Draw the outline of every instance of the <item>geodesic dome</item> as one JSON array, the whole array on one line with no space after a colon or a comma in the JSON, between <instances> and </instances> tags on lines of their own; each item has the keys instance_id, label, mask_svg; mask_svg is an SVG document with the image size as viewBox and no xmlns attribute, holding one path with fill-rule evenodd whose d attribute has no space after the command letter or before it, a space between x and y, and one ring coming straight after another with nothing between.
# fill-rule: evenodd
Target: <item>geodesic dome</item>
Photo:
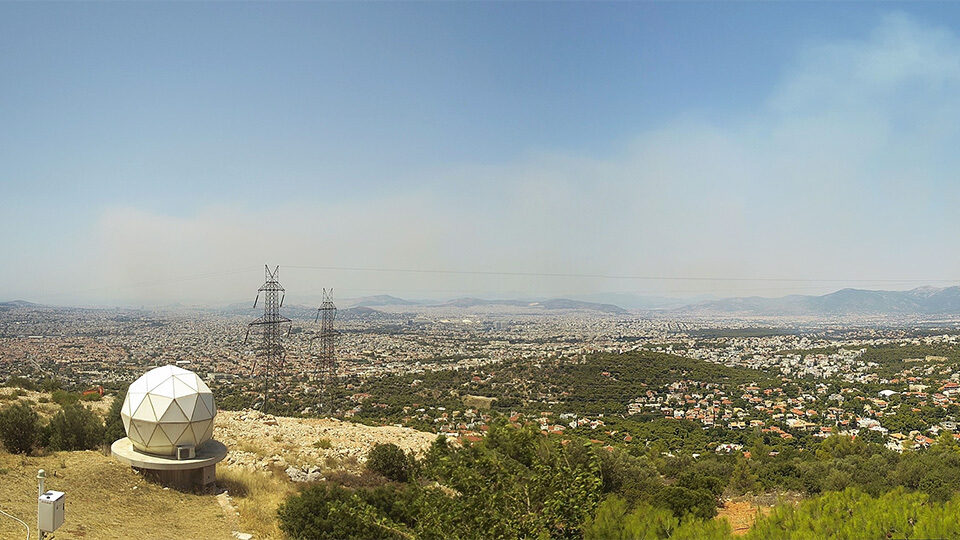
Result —
<instances>
[{"instance_id":1,"label":"geodesic dome","mask_svg":"<svg viewBox=\"0 0 960 540\"><path fill-rule=\"evenodd\" d=\"M153 454L175 455L177 446L199 446L212 438L214 418L217 412L211 390L195 373L172 365L151 369L129 386L121 411L121 417L128 437L136 450Z\"/></svg>"}]
</instances>

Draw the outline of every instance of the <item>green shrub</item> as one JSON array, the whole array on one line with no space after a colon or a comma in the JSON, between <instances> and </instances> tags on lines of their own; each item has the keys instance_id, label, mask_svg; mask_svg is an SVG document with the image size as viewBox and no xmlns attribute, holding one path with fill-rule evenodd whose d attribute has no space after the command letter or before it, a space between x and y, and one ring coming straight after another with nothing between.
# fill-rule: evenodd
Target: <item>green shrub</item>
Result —
<instances>
[{"instance_id":1,"label":"green shrub","mask_svg":"<svg viewBox=\"0 0 960 540\"><path fill-rule=\"evenodd\" d=\"M29 404L23 403L17 403L7 407L0 412L0 441L10 453L28 453L39 439L40 433L39 417Z\"/></svg>"},{"instance_id":2,"label":"green shrub","mask_svg":"<svg viewBox=\"0 0 960 540\"><path fill-rule=\"evenodd\" d=\"M48 392L52 392L56 390L62 389L62 383L57 379L52 377L48 377L41 380L39 385L42 390Z\"/></svg>"},{"instance_id":3,"label":"green shrub","mask_svg":"<svg viewBox=\"0 0 960 540\"><path fill-rule=\"evenodd\" d=\"M29 379L22 377L10 377L7 382L7 386L13 387L17 387L23 389L32 391L36 391L40 388L35 382Z\"/></svg>"},{"instance_id":4,"label":"green shrub","mask_svg":"<svg viewBox=\"0 0 960 540\"><path fill-rule=\"evenodd\" d=\"M354 538L396 538L400 536L386 529L370 519L369 507L354 493L338 486L317 485L304 490L301 494L291 497L278 508L277 514L281 530L291 538L316 540Z\"/></svg>"},{"instance_id":5,"label":"green shrub","mask_svg":"<svg viewBox=\"0 0 960 540\"><path fill-rule=\"evenodd\" d=\"M78 403L80 397L78 394L61 390L53 390L51 397L52 401L62 406L72 405Z\"/></svg>"},{"instance_id":6,"label":"green shrub","mask_svg":"<svg viewBox=\"0 0 960 540\"><path fill-rule=\"evenodd\" d=\"M65 406L52 418L48 426L49 445L54 450L82 450L95 448L102 442L104 433L104 426L96 414L90 410L80 405L75 404Z\"/></svg>"},{"instance_id":7,"label":"green shrub","mask_svg":"<svg viewBox=\"0 0 960 540\"><path fill-rule=\"evenodd\" d=\"M408 457L396 444L389 443L387 444L378 444L373 447L368 454L366 465L368 469L381 475L391 480L399 482L405 482L409 479L412 468L412 458Z\"/></svg>"},{"instance_id":8,"label":"green shrub","mask_svg":"<svg viewBox=\"0 0 960 540\"><path fill-rule=\"evenodd\" d=\"M116 396L110 407L105 419L104 444L112 444L113 442L126 436L126 434L120 414L123 403L126 397L126 390Z\"/></svg>"}]
</instances>

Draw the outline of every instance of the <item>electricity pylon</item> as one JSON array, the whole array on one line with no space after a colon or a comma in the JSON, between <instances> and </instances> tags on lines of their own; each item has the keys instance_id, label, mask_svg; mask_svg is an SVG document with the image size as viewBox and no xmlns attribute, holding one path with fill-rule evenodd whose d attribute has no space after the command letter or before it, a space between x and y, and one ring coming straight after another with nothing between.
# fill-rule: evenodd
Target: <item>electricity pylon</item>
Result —
<instances>
[{"instance_id":1,"label":"electricity pylon","mask_svg":"<svg viewBox=\"0 0 960 540\"><path fill-rule=\"evenodd\" d=\"M320 321L320 351L316 368L316 377L319 389L318 395L320 399L319 408L320 412L325 407L332 413L332 407L330 391L335 379L337 366L335 346L339 333L333 328L337 309L333 301L333 289L328 290L323 288L323 302L318 309L315 322Z\"/></svg>"},{"instance_id":2,"label":"electricity pylon","mask_svg":"<svg viewBox=\"0 0 960 540\"><path fill-rule=\"evenodd\" d=\"M278 280L279 265L272 271L265 264L265 283L258 289L258 293L253 306L255 310L262 292L264 297L263 308L263 315L249 324L245 344L252 328L258 327L262 328L260 344L255 348L255 358L252 369L252 376L263 378L263 404L260 411L265 411L273 385L273 379L279 375L284 367L285 351L282 341L280 326L291 321L287 318L281 316L279 311L285 297L285 291Z\"/></svg>"}]
</instances>

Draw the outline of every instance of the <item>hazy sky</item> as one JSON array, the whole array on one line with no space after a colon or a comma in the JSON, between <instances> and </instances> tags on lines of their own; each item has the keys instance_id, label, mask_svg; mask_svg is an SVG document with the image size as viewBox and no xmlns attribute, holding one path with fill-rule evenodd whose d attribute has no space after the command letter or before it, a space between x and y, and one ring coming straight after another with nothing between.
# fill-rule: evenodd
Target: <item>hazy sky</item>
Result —
<instances>
[{"instance_id":1,"label":"hazy sky","mask_svg":"<svg viewBox=\"0 0 960 540\"><path fill-rule=\"evenodd\" d=\"M877 280L947 280L960 278L960 4L582 3L53 4L2 3L0 12L0 299L20 298L49 303L219 302L252 298L266 263L277 264L293 299L332 285L341 297L386 293L418 297L553 295L609 291L680 295L823 292L845 286L909 288L921 282L885 283ZM584 277L419 274L386 271L306 269L300 266L728 278L787 278L849 281L823 282L637 280Z\"/></svg>"}]
</instances>

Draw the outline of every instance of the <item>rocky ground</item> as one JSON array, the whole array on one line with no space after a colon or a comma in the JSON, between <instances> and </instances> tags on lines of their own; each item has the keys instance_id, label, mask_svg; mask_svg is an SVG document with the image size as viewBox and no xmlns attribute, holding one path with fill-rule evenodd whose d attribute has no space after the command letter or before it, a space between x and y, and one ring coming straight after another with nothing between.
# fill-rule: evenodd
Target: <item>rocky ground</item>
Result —
<instances>
[{"instance_id":1,"label":"rocky ground","mask_svg":"<svg viewBox=\"0 0 960 540\"><path fill-rule=\"evenodd\" d=\"M278 417L252 410L238 411L218 411L214 437L230 449L224 465L263 470L281 468L294 481L321 481L327 471L358 471L364 462L367 453L376 443L394 443L406 452L423 453L435 439L436 435L407 428L390 426L374 427L331 419L313 419Z\"/></svg>"}]
</instances>

